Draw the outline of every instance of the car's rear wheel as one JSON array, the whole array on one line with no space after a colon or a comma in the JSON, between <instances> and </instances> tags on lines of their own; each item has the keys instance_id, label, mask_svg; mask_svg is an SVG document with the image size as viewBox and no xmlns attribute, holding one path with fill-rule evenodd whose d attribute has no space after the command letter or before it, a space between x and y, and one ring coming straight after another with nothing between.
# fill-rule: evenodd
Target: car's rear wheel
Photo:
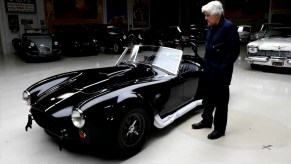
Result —
<instances>
[{"instance_id":1,"label":"car's rear wheel","mask_svg":"<svg viewBox=\"0 0 291 164\"><path fill-rule=\"evenodd\" d=\"M150 120L148 115L145 110L144 110L140 108L135 108L127 113L123 118L120 123L118 130L117 138L118 144L118 150L122 157L128 157L133 155L139 152L143 146L145 142L149 132L150 126Z\"/></svg>"},{"instance_id":2,"label":"car's rear wheel","mask_svg":"<svg viewBox=\"0 0 291 164\"><path fill-rule=\"evenodd\" d=\"M116 53L120 53L121 51L121 47L118 43L114 43L113 47L113 51Z\"/></svg>"}]
</instances>

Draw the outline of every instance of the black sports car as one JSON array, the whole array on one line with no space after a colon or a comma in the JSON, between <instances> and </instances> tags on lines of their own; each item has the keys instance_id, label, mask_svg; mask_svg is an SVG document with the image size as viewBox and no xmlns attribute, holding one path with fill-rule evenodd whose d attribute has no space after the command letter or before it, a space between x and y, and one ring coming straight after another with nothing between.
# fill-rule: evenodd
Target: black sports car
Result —
<instances>
[{"instance_id":1,"label":"black sports car","mask_svg":"<svg viewBox=\"0 0 291 164\"><path fill-rule=\"evenodd\" d=\"M30 106L30 112L26 129L31 128L33 120L49 134L56 137L61 141L67 140L77 140L92 145L96 144L98 147L104 145L111 150L114 150L125 157L129 157L140 151L144 144L150 131L151 127L164 128L183 115L201 105L202 103L197 93L198 81L203 70L200 56L183 54L182 50L165 47L142 45L134 45L136 46L126 48L115 65L116 66L75 71L59 74L40 81L27 88L23 93L23 98L26 104ZM192 43L195 53L197 48Z\"/></svg>"},{"instance_id":2,"label":"black sports car","mask_svg":"<svg viewBox=\"0 0 291 164\"><path fill-rule=\"evenodd\" d=\"M45 28L25 28L25 33L20 36L20 38L15 38L12 40L12 44L17 53L20 57L26 61L31 61L37 59L60 59L62 52L61 47L58 41L54 36L55 35L51 33Z\"/></svg>"},{"instance_id":3,"label":"black sports car","mask_svg":"<svg viewBox=\"0 0 291 164\"><path fill-rule=\"evenodd\" d=\"M93 30L86 26L68 25L64 25L66 26L57 26L55 30L55 34L57 38L61 43L62 47L63 47L64 55L69 56L78 56L97 55L99 52L99 44L97 39L93 34Z\"/></svg>"}]
</instances>

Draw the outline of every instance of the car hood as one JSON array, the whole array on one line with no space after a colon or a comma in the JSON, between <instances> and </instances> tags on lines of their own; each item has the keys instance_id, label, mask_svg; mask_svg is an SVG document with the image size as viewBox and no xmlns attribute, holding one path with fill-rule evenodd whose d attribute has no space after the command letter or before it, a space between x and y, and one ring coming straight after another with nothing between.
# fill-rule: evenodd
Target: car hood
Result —
<instances>
[{"instance_id":1,"label":"car hood","mask_svg":"<svg viewBox=\"0 0 291 164\"><path fill-rule=\"evenodd\" d=\"M263 38L256 41L250 42L248 45L248 47L257 47L261 50L276 50L287 51L291 51L291 38L273 37L269 37L271 38Z\"/></svg>"},{"instance_id":2,"label":"car hood","mask_svg":"<svg viewBox=\"0 0 291 164\"><path fill-rule=\"evenodd\" d=\"M106 68L101 68L78 71L61 74L47 79L49 80L44 80L35 86L28 89L31 93L32 98L36 100L32 107L34 107L52 114L62 109L71 110L75 106L87 99L93 96L95 97L101 95L130 84L136 80L134 79L141 78L148 75L142 74L135 74L135 69L130 67L108 67ZM48 83L57 83L54 85ZM69 114L72 112L67 112L65 113Z\"/></svg>"}]
</instances>

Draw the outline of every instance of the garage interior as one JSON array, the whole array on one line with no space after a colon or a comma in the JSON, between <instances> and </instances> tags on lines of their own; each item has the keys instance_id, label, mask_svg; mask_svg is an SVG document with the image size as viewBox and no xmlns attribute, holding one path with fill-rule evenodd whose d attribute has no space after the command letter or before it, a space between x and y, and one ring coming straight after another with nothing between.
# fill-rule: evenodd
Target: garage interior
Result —
<instances>
[{"instance_id":1,"label":"garage interior","mask_svg":"<svg viewBox=\"0 0 291 164\"><path fill-rule=\"evenodd\" d=\"M274 163L290 163L291 159L290 155L291 149L290 136L291 138L290 109L291 103L290 99L291 95L291 78L290 74L271 71L252 70L249 65L242 59L245 54L245 46L242 46L240 57L235 64L233 79L230 88L229 118L225 137L215 140L208 140L207 136L211 131L211 129L192 130L191 124L200 121L202 111L198 110L190 113L183 117L164 129L158 131L154 131L151 135L143 150L136 155L126 160L120 160L102 157L100 154L89 151L78 146L75 148L64 147L62 151L59 151L58 143L49 136L34 122L31 129L26 132L24 128L27 122L28 107L23 103L21 95L24 89L43 78L64 72L82 69L107 66L113 65L119 56L115 54L99 54L95 56L65 58L59 61L44 63L25 63L15 56L12 56L9 60L1 61L0 78L1 95L0 100L1 109L0 118L1 141L0 146L0 163L23 163L27 164L36 163L46 164L55 163L67 164L72 163L174 163ZM199 48L199 54L203 54L203 44Z\"/></svg>"},{"instance_id":2,"label":"garage interior","mask_svg":"<svg viewBox=\"0 0 291 164\"><path fill-rule=\"evenodd\" d=\"M33 123L33 127L26 132L24 128L27 122L28 107L22 102L22 92L30 85L40 80L53 75L69 71L114 65L120 55L111 53L79 57L65 57L58 61L35 63L26 63L13 53L9 39L19 34L5 34L2 27L1 30L0 79L0 164L15 164L19 163L26 164L76 164L81 163L85 164L94 163L154 164L163 163L173 164L179 163L183 164L192 163L252 163L261 164L270 163L274 164L291 163L291 123L290 118L291 100L291 74L288 70L284 72L276 70L253 70L244 59L246 55L246 46L242 44L240 54L235 64L230 93L228 124L225 137L215 140L208 140L207 136L213 129L192 130L191 125L201 120L201 110L194 111L181 118L166 128L153 132L141 152L131 158L121 160L108 157L104 157L97 152L91 152L80 146L68 146L59 151L58 143L45 133L37 124ZM204 54L204 45L200 44L198 48L200 56ZM4 6L1 1L1 16L6 18ZM0 21L0 27L8 25ZM31 17L25 14L21 17ZM269 17L264 15L264 19Z\"/></svg>"}]
</instances>

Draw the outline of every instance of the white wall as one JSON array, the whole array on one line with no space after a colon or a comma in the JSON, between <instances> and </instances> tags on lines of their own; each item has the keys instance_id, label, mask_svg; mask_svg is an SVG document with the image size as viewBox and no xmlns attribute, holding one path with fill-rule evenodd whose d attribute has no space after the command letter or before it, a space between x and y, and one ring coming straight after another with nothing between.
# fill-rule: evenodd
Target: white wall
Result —
<instances>
[{"instance_id":1,"label":"white wall","mask_svg":"<svg viewBox=\"0 0 291 164\"><path fill-rule=\"evenodd\" d=\"M6 13L5 5L4 0L0 0L0 33L1 41L0 39L1 46L0 51L2 48L2 51L5 56L10 55L14 53L14 50L11 42L13 38L17 37L23 33L24 31L24 27L25 26L21 25L21 19L32 19L33 21L32 27L40 27L40 20L45 20L44 5L44 0L36 0L36 13L29 14L23 13ZM19 19L20 28L19 32L15 33L16 34L12 33L9 29L8 22L8 15L18 15Z\"/></svg>"}]
</instances>

